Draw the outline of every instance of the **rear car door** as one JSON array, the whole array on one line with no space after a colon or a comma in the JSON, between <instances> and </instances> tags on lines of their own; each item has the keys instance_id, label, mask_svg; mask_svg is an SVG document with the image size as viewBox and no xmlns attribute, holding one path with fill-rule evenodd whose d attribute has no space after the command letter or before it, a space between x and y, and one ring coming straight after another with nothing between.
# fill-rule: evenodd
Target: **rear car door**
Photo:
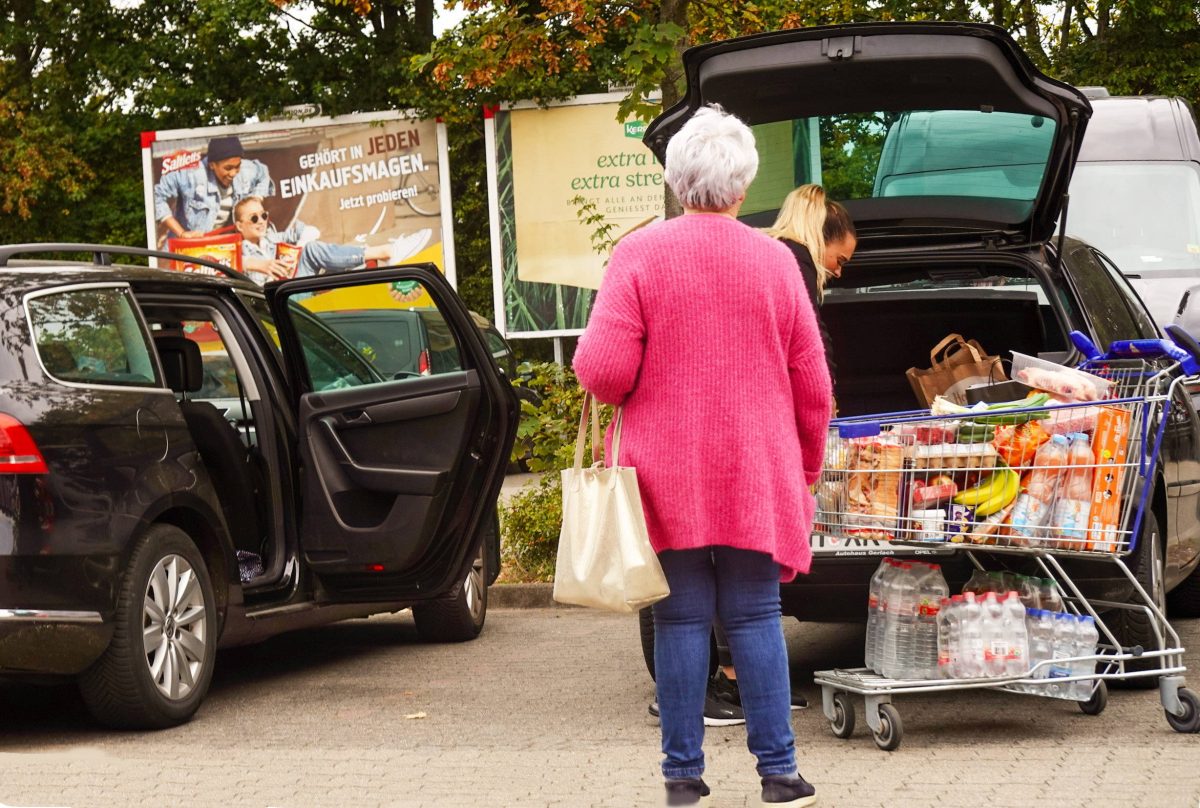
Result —
<instances>
[{"instance_id":1,"label":"rear car door","mask_svg":"<svg viewBox=\"0 0 1200 808\"><path fill-rule=\"evenodd\" d=\"M298 279L266 288L292 389L301 469L300 545L309 568L320 577L332 600L422 599L448 592L463 576L494 509L516 429L518 409L511 386L500 376L463 303L432 264ZM418 307L435 307L447 324L440 349L456 349L458 363L424 375L388 372L379 365L384 346L399 335L405 312ZM358 327L339 330L339 322L353 322L330 313L372 313L357 320L378 323L376 331L365 335Z\"/></svg>"}]
</instances>

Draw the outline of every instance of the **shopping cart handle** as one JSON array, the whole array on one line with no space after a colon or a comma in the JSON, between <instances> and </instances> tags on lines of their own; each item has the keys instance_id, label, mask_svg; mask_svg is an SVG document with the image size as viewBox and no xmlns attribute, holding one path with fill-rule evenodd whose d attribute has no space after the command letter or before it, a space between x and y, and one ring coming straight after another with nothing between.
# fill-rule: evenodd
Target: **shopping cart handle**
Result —
<instances>
[{"instance_id":1,"label":"shopping cart handle","mask_svg":"<svg viewBox=\"0 0 1200 808\"><path fill-rule=\"evenodd\" d=\"M1072 330L1069 335L1072 342L1079 351L1083 354L1086 359L1091 360L1100 357L1102 353L1091 340L1088 336L1077 330Z\"/></svg>"},{"instance_id":2,"label":"shopping cart handle","mask_svg":"<svg viewBox=\"0 0 1200 808\"><path fill-rule=\"evenodd\" d=\"M1132 340L1117 340L1112 342L1105 357L1110 359L1127 358L1135 358L1152 359L1162 357L1167 357L1179 362L1195 365L1193 358L1189 352L1168 340L1160 339L1136 339ZM1188 371L1189 375L1195 371Z\"/></svg>"},{"instance_id":3,"label":"shopping cart handle","mask_svg":"<svg viewBox=\"0 0 1200 808\"><path fill-rule=\"evenodd\" d=\"M1189 375L1200 373L1200 344L1187 331L1177 324L1172 323L1165 326L1164 330L1174 343L1189 354L1189 360L1181 360L1184 372Z\"/></svg>"}]
</instances>

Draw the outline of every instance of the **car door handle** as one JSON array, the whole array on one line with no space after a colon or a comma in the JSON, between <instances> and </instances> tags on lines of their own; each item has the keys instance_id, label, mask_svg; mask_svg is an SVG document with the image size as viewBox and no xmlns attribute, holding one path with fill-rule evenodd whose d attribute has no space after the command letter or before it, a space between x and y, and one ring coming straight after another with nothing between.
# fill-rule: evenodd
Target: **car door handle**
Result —
<instances>
[{"instance_id":1,"label":"car door handle","mask_svg":"<svg viewBox=\"0 0 1200 808\"><path fill-rule=\"evenodd\" d=\"M372 419L368 412L364 410L354 410L343 412L340 417L341 421L344 425L358 426L372 423Z\"/></svg>"}]
</instances>

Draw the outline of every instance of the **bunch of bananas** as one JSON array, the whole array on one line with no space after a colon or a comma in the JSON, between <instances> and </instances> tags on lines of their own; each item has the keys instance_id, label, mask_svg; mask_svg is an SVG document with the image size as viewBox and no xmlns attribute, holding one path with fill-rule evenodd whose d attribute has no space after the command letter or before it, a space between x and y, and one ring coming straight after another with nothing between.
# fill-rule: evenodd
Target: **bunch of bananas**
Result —
<instances>
[{"instance_id":1,"label":"bunch of bananas","mask_svg":"<svg viewBox=\"0 0 1200 808\"><path fill-rule=\"evenodd\" d=\"M954 503L973 508L976 519L984 518L1005 508L1017 497L1020 485L1020 479L1017 472L1006 466L1002 466L971 488L965 489L953 497Z\"/></svg>"}]
</instances>

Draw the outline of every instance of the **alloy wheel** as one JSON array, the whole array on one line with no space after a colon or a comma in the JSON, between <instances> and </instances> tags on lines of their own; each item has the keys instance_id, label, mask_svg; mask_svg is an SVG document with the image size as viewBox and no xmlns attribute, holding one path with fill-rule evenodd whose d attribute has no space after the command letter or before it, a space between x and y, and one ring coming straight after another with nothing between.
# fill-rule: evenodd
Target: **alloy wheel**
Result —
<instances>
[{"instance_id":1,"label":"alloy wheel","mask_svg":"<svg viewBox=\"0 0 1200 808\"><path fill-rule=\"evenodd\" d=\"M146 663L155 686L168 699L177 700L185 698L192 692L207 657L207 606L195 572L187 560L178 554L164 556L155 566L147 583L143 605L143 639Z\"/></svg>"}]
</instances>

